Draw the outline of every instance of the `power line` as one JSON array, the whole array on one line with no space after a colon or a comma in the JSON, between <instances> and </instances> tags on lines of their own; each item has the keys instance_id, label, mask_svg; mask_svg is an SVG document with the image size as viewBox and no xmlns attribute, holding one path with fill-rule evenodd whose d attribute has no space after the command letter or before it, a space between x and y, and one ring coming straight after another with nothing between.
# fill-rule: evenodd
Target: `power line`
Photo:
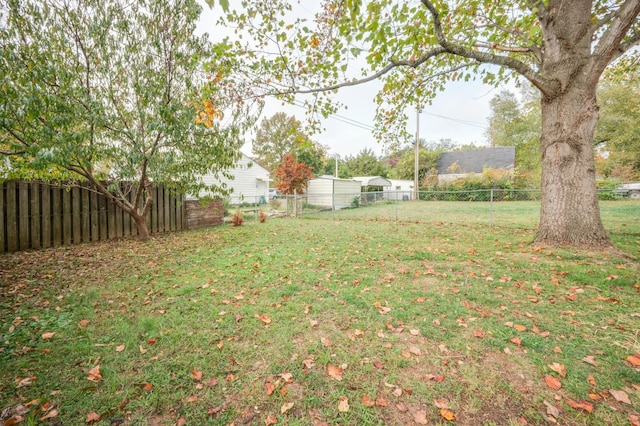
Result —
<instances>
[{"instance_id":1,"label":"power line","mask_svg":"<svg viewBox=\"0 0 640 426\"><path fill-rule=\"evenodd\" d=\"M478 122L450 117L444 116L437 114L427 112L423 112L424 114L429 115L443 119L450 120L456 122L460 124L464 124L470 126L483 129L487 129L486 125L484 125Z\"/></svg>"}]
</instances>

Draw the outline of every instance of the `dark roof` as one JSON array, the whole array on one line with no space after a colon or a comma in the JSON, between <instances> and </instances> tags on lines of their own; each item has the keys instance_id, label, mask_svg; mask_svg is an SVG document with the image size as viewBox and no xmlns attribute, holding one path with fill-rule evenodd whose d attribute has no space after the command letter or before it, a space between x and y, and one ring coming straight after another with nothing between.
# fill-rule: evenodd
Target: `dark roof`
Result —
<instances>
[{"instance_id":1,"label":"dark roof","mask_svg":"<svg viewBox=\"0 0 640 426\"><path fill-rule=\"evenodd\" d=\"M484 168L505 169L513 169L515 166L515 147L498 147L494 148L487 148L475 150L471 150L448 152L442 153L439 159L437 168L438 174L467 173L482 173ZM455 170L450 169L455 162L456 164Z\"/></svg>"}]
</instances>

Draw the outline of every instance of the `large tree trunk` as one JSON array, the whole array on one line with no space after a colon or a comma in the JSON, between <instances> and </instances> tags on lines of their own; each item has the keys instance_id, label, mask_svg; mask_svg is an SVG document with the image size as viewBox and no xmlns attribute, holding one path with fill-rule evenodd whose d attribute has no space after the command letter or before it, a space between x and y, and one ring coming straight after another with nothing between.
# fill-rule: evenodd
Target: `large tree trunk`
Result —
<instances>
[{"instance_id":1,"label":"large tree trunk","mask_svg":"<svg viewBox=\"0 0 640 426\"><path fill-rule=\"evenodd\" d=\"M612 243L602 224L599 207L595 182L595 172L594 153L592 144L594 131L599 115L594 90L587 89L583 84L576 82L567 86L565 91L551 99L542 97L542 125L541 142L542 164L542 194L540 220L535 243L539 245L570 246L585 248L605 248L612 247Z\"/></svg>"}]
</instances>

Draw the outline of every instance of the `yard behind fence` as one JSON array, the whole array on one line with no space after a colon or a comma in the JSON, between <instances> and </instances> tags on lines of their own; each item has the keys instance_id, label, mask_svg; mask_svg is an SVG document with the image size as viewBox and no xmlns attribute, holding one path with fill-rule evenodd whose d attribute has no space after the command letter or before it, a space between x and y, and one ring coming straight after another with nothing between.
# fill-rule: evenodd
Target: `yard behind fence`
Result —
<instances>
[{"instance_id":1,"label":"yard behind fence","mask_svg":"<svg viewBox=\"0 0 640 426\"><path fill-rule=\"evenodd\" d=\"M489 189L468 191L419 191L418 201L413 201L413 193L387 191L383 192L336 194L331 196L289 195L282 200L287 215L310 219L343 220L423 221L428 222L485 224L490 227L497 226L524 229L536 229L539 221L541 191L537 190L511 190ZM621 224L615 223L611 207L615 206L615 212L624 211L627 220L640 221L640 201L624 199L613 190L600 190L599 194L602 218L606 228L618 228Z\"/></svg>"}]
</instances>

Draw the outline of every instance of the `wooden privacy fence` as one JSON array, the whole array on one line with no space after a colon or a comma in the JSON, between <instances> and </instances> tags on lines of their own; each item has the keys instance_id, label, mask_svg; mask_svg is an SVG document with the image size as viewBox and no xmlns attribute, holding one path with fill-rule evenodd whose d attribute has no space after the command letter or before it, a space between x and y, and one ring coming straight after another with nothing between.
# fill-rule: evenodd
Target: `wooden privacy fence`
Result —
<instances>
[{"instance_id":1,"label":"wooden privacy fence","mask_svg":"<svg viewBox=\"0 0 640 426\"><path fill-rule=\"evenodd\" d=\"M85 187L71 187L51 185L46 183L10 180L0 183L0 253L83 243L137 235L137 229L134 221L125 213L103 196ZM155 186L153 190L154 202L147 220L150 233L170 232L187 228L184 196L161 186Z\"/></svg>"}]
</instances>

